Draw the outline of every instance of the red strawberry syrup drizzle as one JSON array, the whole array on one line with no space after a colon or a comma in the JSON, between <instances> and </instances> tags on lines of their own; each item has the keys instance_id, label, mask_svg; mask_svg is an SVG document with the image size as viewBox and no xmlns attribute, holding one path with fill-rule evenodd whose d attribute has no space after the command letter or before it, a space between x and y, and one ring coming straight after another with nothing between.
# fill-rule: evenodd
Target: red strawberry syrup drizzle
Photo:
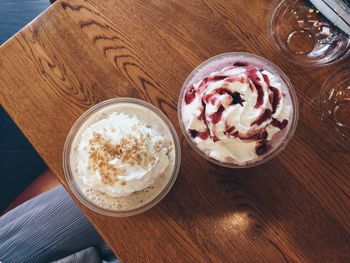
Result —
<instances>
[{"instance_id":1,"label":"red strawberry syrup drizzle","mask_svg":"<svg viewBox=\"0 0 350 263\"><path fill-rule=\"evenodd\" d=\"M210 132L205 115L206 104L210 103L214 106L218 95L229 94L232 98L232 105L239 104L243 106L244 100L239 92L233 92L226 88L223 87L218 89L212 94L207 94L202 97L202 104L203 108L200 115L198 116L198 120L202 120L207 128L203 133L195 130L189 130L189 133L192 138L198 137L205 141L209 136L215 142L220 139L214 134L210 134ZM272 106L272 111L269 109L265 109L264 112L250 125L260 125L267 120L272 119L271 125L280 129L281 130L285 129L288 124L288 120L284 120L281 122L271 116L276 112L276 111L281 99L281 95L279 89L270 86L270 78L265 74L261 73L264 81L268 86L270 91L269 94L269 100ZM271 148L267 141L268 134L265 129L251 135L244 134L240 134L239 131L235 131L235 127L227 127L224 134L236 137L242 140L253 140L257 141L256 152L257 155L262 155L268 152ZM241 62L237 62L232 65L237 66L246 67L246 73L251 82L249 86L252 91L255 89L258 95L256 103L253 107L258 108L263 104L264 95L264 91L261 85L261 79L258 75L258 71L253 67ZM196 92L204 90L208 83L226 79L225 81L230 82L241 81L239 82L244 83L244 78L221 75L217 75L215 76L207 77L202 80L197 90L192 86L188 89L184 99L186 104L192 103L196 96ZM218 111L208 117L215 126L222 118L222 114L225 109L221 104L217 110Z\"/></svg>"},{"instance_id":2,"label":"red strawberry syrup drizzle","mask_svg":"<svg viewBox=\"0 0 350 263\"><path fill-rule=\"evenodd\" d=\"M188 104L192 103L195 98L196 94L195 87L194 89L193 84L186 93L185 96L185 98L184 99L186 104L188 105Z\"/></svg>"}]
</instances>

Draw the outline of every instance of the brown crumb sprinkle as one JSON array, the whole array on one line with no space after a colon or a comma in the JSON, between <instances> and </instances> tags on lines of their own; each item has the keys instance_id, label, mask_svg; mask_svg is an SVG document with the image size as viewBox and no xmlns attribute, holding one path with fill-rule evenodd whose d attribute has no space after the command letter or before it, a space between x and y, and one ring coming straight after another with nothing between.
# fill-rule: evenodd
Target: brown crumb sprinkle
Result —
<instances>
[{"instance_id":1,"label":"brown crumb sprinkle","mask_svg":"<svg viewBox=\"0 0 350 263\"><path fill-rule=\"evenodd\" d=\"M160 140L156 142L154 146L154 148L155 152L159 153L163 147L163 142Z\"/></svg>"},{"instance_id":2,"label":"brown crumb sprinkle","mask_svg":"<svg viewBox=\"0 0 350 263\"><path fill-rule=\"evenodd\" d=\"M89 142L90 147L89 156L89 169L93 171L99 171L103 184L112 184L118 181L117 176L121 176L125 174L126 170L124 167L115 165L109 163L111 160L118 159L123 163L133 166L139 166L146 168L153 164L156 160L155 155L147 151L145 137L141 134L140 138L130 135L121 139L120 143L114 144L101 136L101 134L95 132L92 139ZM154 148L155 152L159 153L164 146L164 142L160 140L155 143ZM126 181L122 181L120 185L125 185Z\"/></svg>"}]
</instances>

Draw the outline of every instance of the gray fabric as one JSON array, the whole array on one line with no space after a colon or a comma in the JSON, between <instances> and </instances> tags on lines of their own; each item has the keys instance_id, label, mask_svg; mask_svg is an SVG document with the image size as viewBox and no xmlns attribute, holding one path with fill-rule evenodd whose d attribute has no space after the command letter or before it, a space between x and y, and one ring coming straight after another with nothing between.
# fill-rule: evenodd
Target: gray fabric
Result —
<instances>
[{"instance_id":1,"label":"gray fabric","mask_svg":"<svg viewBox=\"0 0 350 263\"><path fill-rule=\"evenodd\" d=\"M97 248L101 253L103 258L114 262L115 258L98 234L85 217L77 206L64 189L63 187L58 187L28 201L0 217L0 260L2 263L21 262L33 262L37 263L54 261L66 257L83 249L93 246Z\"/></svg>"},{"instance_id":2,"label":"gray fabric","mask_svg":"<svg viewBox=\"0 0 350 263\"><path fill-rule=\"evenodd\" d=\"M90 248L85 249L67 257L57 261L51 262L54 263L75 263L79 262L90 263L101 263L102 261L100 257L99 253L96 248L92 247L88 247Z\"/></svg>"}]
</instances>

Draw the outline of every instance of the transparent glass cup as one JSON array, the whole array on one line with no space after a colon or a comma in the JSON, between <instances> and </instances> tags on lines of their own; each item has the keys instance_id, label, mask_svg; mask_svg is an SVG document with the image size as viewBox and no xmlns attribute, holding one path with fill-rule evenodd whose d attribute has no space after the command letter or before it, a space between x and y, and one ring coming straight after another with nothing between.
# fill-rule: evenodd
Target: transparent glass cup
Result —
<instances>
[{"instance_id":1,"label":"transparent glass cup","mask_svg":"<svg viewBox=\"0 0 350 263\"><path fill-rule=\"evenodd\" d=\"M138 214L150 209L161 201L171 189L177 177L180 168L181 158L181 152L180 143L176 131L168 118L159 109L144 101L131 98L114 98L99 103L95 105L82 114L74 124L71 129L66 139L63 154L63 166L65 177L70 188L79 201L92 210L98 213L109 216L120 217L130 216ZM109 209L98 205L86 196L78 184L77 179L73 172L76 167L72 167L71 160L73 152L74 141L77 137L77 135L81 133L84 125L88 123L90 118L94 118L98 113L114 105L121 105L126 104L128 105L133 104L149 110L158 116L160 121L164 122L171 133L174 144L175 152L175 161L170 178L164 189L160 189L158 194L154 199L144 203L140 206L134 209L120 210Z\"/></svg>"},{"instance_id":2,"label":"transparent glass cup","mask_svg":"<svg viewBox=\"0 0 350 263\"><path fill-rule=\"evenodd\" d=\"M183 85L179 96L178 105L178 117L181 129L187 141L191 147L193 149L201 156L207 160L220 166L231 168L247 168L260 165L270 160L279 154L287 145L293 136L297 125L299 112L297 98L296 94L288 77L275 65L266 59L259 56L247 53L235 52L226 53L215 56L205 61L194 69L186 79ZM264 69L269 71L280 79L285 91L287 91L289 95L293 113L292 114L290 122L287 127L288 131L277 147L274 147L265 155L243 165L221 162L209 156L200 149L197 146L188 133L184 125L182 115L182 106L184 102L184 97L189 87L206 77L212 72L218 71L237 62L255 66L261 69Z\"/></svg>"},{"instance_id":3,"label":"transparent glass cup","mask_svg":"<svg viewBox=\"0 0 350 263\"><path fill-rule=\"evenodd\" d=\"M321 90L320 97L320 116L321 120L330 136L343 147L350 149L350 68L346 68L336 72L327 79L324 84Z\"/></svg>"},{"instance_id":4,"label":"transparent glass cup","mask_svg":"<svg viewBox=\"0 0 350 263\"><path fill-rule=\"evenodd\" d=\"M304 66L321 66L335 63L340 61L350 55L350 39L349 35L336 26L329 20L312 4L310 0L284 0L275 2L271 7L269 25L269 33L273 43L280 54L293 63ZM350 8L343 4L341 8L347 9ZM315 0L321 2L321 0Z\"/></svg>"}]
</instances>

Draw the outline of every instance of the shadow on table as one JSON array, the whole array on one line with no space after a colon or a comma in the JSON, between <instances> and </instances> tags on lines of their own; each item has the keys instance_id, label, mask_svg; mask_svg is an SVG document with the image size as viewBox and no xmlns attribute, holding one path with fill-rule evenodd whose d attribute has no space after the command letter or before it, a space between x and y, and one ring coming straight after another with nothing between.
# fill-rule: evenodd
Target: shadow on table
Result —
<instances>
[{"instance_id":1,"label":"shadow on table","mask_svg":"<svg viewBox=\"0 0 350 263\"><path fill-rule=\"evenodd\" d=\"M205 160L195 156L190 152L186 152L186 156L192 156L190 168L183 167L175 187L176 195L169 194L167 210L171 218L193 232L194 236L199 235L196 228L206 231L204 236L216 234L221 240L230 240L227 234L231 232L236 236L243 235L248 238L249 242L269 242L270 249L285 259L303 259L307 258L319 261L323 259L331 260L332 256L327 252L332 251L337 252L339 258L346 258L350 253L347 249L350 243L350 239L338 234L345 230L329 214L318 201L299 180L299 178L282 165L280 157L275 158L267 163L255 168L243 169L231 169L223 168L213 164L205 164ZM189 193L184 184L192 185L193 192ZM208 171L197 172L204 167L209 167ZM183 151L189 151L184 144ZM193 176L185 176L193 172Z\"/></svg>"}]
</instances>

